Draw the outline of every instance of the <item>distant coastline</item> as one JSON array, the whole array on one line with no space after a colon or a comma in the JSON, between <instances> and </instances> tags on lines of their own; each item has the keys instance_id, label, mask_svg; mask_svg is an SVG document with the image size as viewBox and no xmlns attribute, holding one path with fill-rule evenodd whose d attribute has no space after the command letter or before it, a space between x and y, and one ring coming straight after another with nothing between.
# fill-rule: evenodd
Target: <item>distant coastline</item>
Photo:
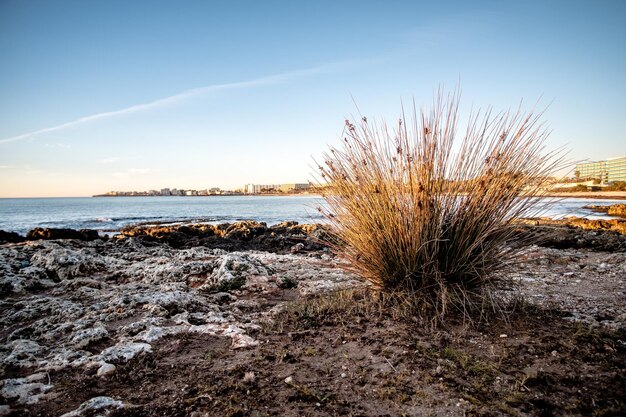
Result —
<instances>
[{"instance_id":1,"label":"distant coastline","mask_svg":"<svg viewBox=\"0 0 626 417\"><path fill-rule=\"evenodd\" d=\"M592 191L570 192L564 192L548 192L539 196L542 197L570 198L595 199L603 199L622 200L626 200L626 191Z\"/></svg>"},{"instance_id":2,"label":"distant coastline","mask_svg":"<svg viewBox=\"0 0 626 417\"><path fill-rule=\"evenodd\" d=\"M285 193L281 192L267 193L236 193L208 194L182 195L166 195L144 194L119 194L115 195L109 194L102 194L92 195L91 198L104 197L178 197L214 197L237 196L245 197L248 196L284 196L282 197L291 196L318 196L322 193L313 191L306 192Z\"/></svg>"},{"instance_id":3,"label":"distant coastline","mask_svg":"<svg viewBox=\"0 0 626 417\"><path fill-rule=\"evenodd\" d=\"M224 192L220 194L163 195L157 194L138 193L134 194L102 194L92 195L92 197L212 197L235 196L318 196L322 195L321 191L313 190L302 192L272 192L254 193L232 192ZM539 195L539 197L571 198L590 199L626 200L626 191L596 191L586 192L549 192Z\"/></svg>"},{"instance_id":4,"label":"distant coastline","mask_svg":"<svg viewBox=\"0 0 626 417\"><path fill-rule=\"evenodd\" d=\"M283 184L246 184L242 188L226 190L216 187L198 190L194 189L163 188L159 190L153 189L146 191L110 191L106 193L93 195L92 197L134 197L179 196L233 196L256 195L256 196L269 195L283 196L288 195L298 195L319 194L323 188L309 183L285 183Z\"/></svg>"}]
</instances>

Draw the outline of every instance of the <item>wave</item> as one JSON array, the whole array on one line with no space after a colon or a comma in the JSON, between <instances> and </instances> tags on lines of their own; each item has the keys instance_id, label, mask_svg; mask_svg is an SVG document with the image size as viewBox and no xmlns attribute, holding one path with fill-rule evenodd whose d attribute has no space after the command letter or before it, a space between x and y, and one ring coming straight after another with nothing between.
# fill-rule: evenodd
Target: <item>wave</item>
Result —
<instances>
[{"instance_id":1,"label":"wave","mask_svg":"<svg viewBox=\"0 0 626 417\"><path fill-rule=\"evenodd\" d=\"M111 218L107 218L103 217L101 218L97 218L94 220L93 221L97 223L106 223L115 221Z\"/></svg>"}]
</instances>

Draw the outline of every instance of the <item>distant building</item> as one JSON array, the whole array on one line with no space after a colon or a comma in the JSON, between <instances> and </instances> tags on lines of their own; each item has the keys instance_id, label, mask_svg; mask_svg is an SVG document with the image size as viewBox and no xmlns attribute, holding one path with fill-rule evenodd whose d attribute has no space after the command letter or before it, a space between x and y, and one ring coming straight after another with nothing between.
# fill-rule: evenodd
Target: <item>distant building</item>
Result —
<instances>
[{"instance_id":1,"label":"distant building","mask_svg":"<svg viewBox=\"0 0 626 417\"><path fill-rule=\"evenodd\" d=\"M281 184L278 189L279 191L286 192L293 192L302 191L306 190L310 188L310 184L302 183L292 183L290 184Z\"/></svg>"},{"instance_id":2,"label":"distant building","mask_svg":"<svg viewBox=\"0 0 626 417\"><path fill-rule=\"evenodd\" d=\"M603 183L612 183L618 181L626 181L626 157L618 157L600 161L595 161L584 163L576 164L575 171L576 177L582 180L591 180L589 179L599 180Z\"/></svg>"},{"instance_id":3,"label":"distant building","mask_svg":"<svg viewBox=\"0 0 626 417\"><path fill-rule=\"evenodd\" d=\"M243 187L243 191L247 194L273 193L277 192L288 193L298 192L306 190L310 188L310 184L300 183L289 183L287 184L245 184Z\"/></svg>"}]
</instances>

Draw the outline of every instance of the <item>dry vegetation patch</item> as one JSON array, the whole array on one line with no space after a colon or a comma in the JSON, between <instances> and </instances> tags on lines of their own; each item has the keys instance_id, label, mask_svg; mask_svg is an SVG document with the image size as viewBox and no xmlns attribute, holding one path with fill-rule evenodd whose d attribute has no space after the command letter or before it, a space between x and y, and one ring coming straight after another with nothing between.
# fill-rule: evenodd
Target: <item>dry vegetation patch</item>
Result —
<instances>
[{"instance_id":1,"label":"dry vegetation patch","mask_svg":"<svg viewBox=\"0 0 626 417\"><path fill-rule=\"evenodd\" d=\"M500 270L515 260L517 248L506 244L516 234L512 219L530 216L538 209L539 200L534 198L546 184L549 175L559 162L558 155L544 151L544 144L547 134L539 115L509 112L494 114L490 111L472 115L464 132L457 134L458 93L446 97L441 93L435 98L430 111L415 112L412 117L401 116L396 126L379 125L363 117L358 123L346 120L343 148L331 148L319 169L322 179L332 186L325 197L329 207L325 213L338 237L333 246L337 255L348 260L351 268L376 288L391 294L403 304L411 305L417 315L424 319L441 321L449 310L481 309L491 307L494 300L489 291Z\"/></svg>"}]
</instances>

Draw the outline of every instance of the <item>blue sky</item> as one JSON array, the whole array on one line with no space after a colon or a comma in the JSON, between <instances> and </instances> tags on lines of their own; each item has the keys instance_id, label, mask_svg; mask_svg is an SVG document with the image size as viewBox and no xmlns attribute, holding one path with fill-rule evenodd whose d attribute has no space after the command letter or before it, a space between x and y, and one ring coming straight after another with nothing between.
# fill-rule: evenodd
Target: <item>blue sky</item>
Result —
<instances>
[{"instance_id":1,"label":"blue sky","mask_svg":"<svg viewBox=\"0 0 626 417\"><path fill-rule=\"evenodd\" d=\"M512 2L326 1L304 2L276 1L168 1L1 1L0 11L0 197L89 195L114 190L142 190L166 187L189 188L236 188L246 183L300 182L310 179L312 160L339 140L344 119L358 109L368 117L396 119L401 101L427 104L440 84L452 89L460 80L463 108L492 106L498 110L517 106L522 98L528 109L541 97L541 105L550 105L544 118L552 130L549 147L568 146L570 160L603 159L626 153L626 1L540 1Z\"/></svg>"}]
</instances>

